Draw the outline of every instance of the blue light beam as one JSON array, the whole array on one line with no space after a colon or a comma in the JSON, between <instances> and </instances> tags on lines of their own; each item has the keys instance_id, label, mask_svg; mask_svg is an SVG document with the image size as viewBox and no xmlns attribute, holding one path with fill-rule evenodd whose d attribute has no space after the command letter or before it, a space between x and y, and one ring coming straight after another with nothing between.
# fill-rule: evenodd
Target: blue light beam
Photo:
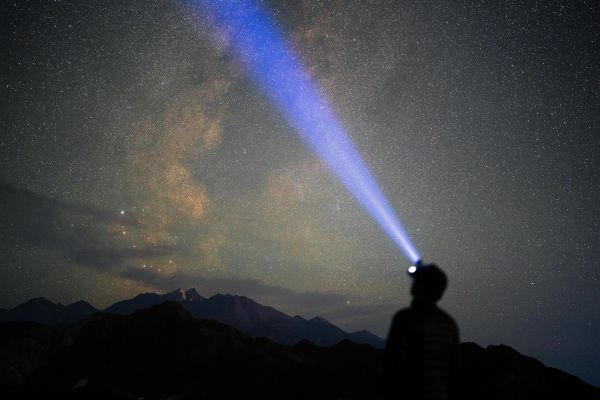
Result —
<instances>
[{"instance_id":1,"label":"blue light beam","mask_svg":"<svg viewBox=\"0 0 600 400\"><path fill-rule=\"evenodd\" d=\"M251 0L226 1L212 0L198 0L194 3L209 25L216 40L229 46L231 51L247 70L248 74L264 89L265 93L285 117L290 124L320 158L335 174L363 207L405 254L413 264L420 260L419 254L351 140L312 80L309 74L288 43L283 39L283 35L262 7Z\"/></svg>"}]
</instances>

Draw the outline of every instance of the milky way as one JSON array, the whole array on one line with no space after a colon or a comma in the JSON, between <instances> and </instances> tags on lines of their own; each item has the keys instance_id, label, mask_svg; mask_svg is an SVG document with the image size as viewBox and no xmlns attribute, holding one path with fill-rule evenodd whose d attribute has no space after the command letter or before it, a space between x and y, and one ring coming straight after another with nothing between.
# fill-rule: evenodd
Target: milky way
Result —
<instances>
[{"instance_id":1,"label":"milky way","mask_svg":"<svg viewBox=\"0 0 600 400\"><path fill-rule=\"evenodd\" d=\"M23 3L2 5L0 185L2 200L0 307L11 307L36 295L67 303L84 298L99 308L140 292L195 287L205 296L224 291L244 295L292 314L320 315L347 329L368 329L385 336L392 312L409 302L405 257L310 151L230 52L225 39L217 44L189 3L132 1L91 4L87 2ZM357 145L426 260L438 263L450 276L449 292L441 304L458 319L463 339L485 344L504 343L600 385L600 296L600 201L600 28L598 6L583 2L496 3L476 2L264 2Z\"/></svg>"}]
</instances>

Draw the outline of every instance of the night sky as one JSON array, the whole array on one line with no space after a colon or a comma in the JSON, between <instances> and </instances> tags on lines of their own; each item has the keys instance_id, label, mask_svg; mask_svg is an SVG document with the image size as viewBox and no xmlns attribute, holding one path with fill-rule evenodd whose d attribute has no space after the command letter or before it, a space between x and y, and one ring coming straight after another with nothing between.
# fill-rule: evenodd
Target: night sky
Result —
<instances>
[{"instance_id":1,"label":"night sky","mask_svg":"<svg viewBox=\"0 0 600 400\"><path fill-rule=\"evenodd\" d=\"M213 41L214 35L189 3L173 1L95 1L5 2L1 11L0 140L0 307L9 308L38 295L65 303L83 299L100 308L142 292L194 287L204 296L222 293L242 294L292 315L321 316L347 330L368 329L385 337L393 311L410 303L406 258L303 142L227 48L229 43ZM267 7L354 141L426 261L434 262L447 271L451 282L442 304L459 322L462 339L485 345L502 343L600 386L600 27L600 6L595 2L520 1L424 2L294 2L264 1Z\"/></svg>"}]
</instances>

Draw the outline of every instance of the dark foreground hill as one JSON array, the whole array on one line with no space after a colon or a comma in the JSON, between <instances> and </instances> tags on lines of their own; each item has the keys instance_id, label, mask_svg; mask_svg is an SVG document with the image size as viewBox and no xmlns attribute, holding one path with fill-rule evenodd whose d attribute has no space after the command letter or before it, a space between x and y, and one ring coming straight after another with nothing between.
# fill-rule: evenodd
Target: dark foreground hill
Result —
<instances>
[{"instance_id":1,"label":"dark foreground hill","mask_svg":"<svg viewBox=\"0 0 600 400\"><path fill-rule=\"evenodd\" d=\"M346 341L329 348L321 348L307 342L301 342L295 348L276 344L266 339L254 339L229 326L208 320L202 321L195 319L178 303L167 302L147 310L142 310L128 316L97 314L74 326L45 327L33 332L21 331L14 340L0 350L1 377L13 378L4 380L5 391L13 390L11 396L36 397L49 394L71 398L134 398L155 399L178 398L266 398L281 399L338 398L339 394L347 392L358 398L370 398L375 387L371 384L378 374L380 352L367 345L359 345Z\"/></svg>"},{"instance_id":2,"label":"dark foreground hill","mask_svg":"<svg viewBox=\"0 0 600 400\"><path fill-rule=\"evenodd\" d=\"M45 398L52 394L58 398L137 399L197 398L204 399L236 398L287 399L376 399L382 352L368 345L343 341L334 346L325 348L303 341L292 347L276 344L267 339L252 338L229 326L209 320L197 320L178 303L168 302L125 316L100 313L75 324L56 326L37 326L33 324L0 324L2 343L0 350L0 398ZM463 366L460 371L461 399L598 399L598 390L563 372L549 368L504 346L485 349L473 344L462 344Z\"/></svg>"}]
</instances>

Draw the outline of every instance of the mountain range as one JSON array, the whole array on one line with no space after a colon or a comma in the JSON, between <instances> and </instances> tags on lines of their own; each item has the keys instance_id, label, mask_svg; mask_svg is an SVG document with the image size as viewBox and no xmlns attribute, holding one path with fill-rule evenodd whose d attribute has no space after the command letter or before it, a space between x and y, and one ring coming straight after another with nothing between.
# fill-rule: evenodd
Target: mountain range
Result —
<instances>
[{"instance_id":1,"label":"mountain range","mask_svg":"<svg viewBox=\"0 0 600 400\"><path fill-rule=\"evenodd\" d=\"M381 371L382 351L371 346L344 340L331 347L319 347L304 339L293 346L285 346L264 338L253 338L228 325L211 320L195 319L180 302L169 301L126 315L97 313L78 322L55 325L42 325L32 322L0 323L0 398L15 399L50 397L74 399L230 399L237 398L287 399L378 399L378 382ZM462 343L460 348L462 360L457 379L457 399L598 399L600 394L598 389L562 371L551 368L506 346L490 346L485 349L473 343Z\"/></svg>"},{"instance_id":2,"label":"mountain range","mask_svg":"<svg viewBox=\"0 0 600 400\"><path fill-rule=\"evenodd\" d=\"M32 299L9 310L0 309L0 322L21 321L25 321L36 322L42 324L54 325L75 322L87 317L99 311L88 303L84 301L80 301L67 305L52 302L47 299L41 297Z\"/></svg>"},{"instance_id":3,"label":"mountain range","mask_svg":"<svg viewBox=\"0 0 600 400\"><path fill-rule=\"evenodd\" d=\"M349 340L355 343L365 343L377 348L383 348L384 343L383 339L366 330L348 333L319 316L308 320L298 316L292 317L271 307L262 305L246 297L227 294L219 294L204 299L194 288L186 290L178 289L165 294L149 293L140 294L132 298L118 302L106 308L102 312L113 314L126 315L169 301L175 302L181 305L195 318L213 320L232 326L253 337L264 337L284 345L293 345L304 339L320 346L331 346L343 340ZM101 311L95 308L88 303L81 301L68 305L52 302L44 298L35 298L10 310L0 310L0 322L25 321L54 325L76 322Z\"/></svg>"}]
</instances>

